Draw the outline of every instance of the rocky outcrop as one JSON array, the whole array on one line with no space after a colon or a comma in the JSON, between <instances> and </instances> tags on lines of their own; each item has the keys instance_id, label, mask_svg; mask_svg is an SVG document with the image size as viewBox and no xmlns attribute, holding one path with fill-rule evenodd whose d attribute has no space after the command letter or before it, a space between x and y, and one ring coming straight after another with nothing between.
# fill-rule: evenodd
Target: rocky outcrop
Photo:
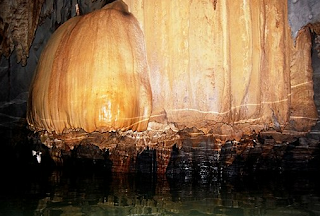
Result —
<instances>
[{"instance_id":1,"label":"rocky outcrop","mask_svg":"<svg viewBox=\"0 0 320 216\"><path fill-rule=\"evenodd\" d=\"M26 66L29 55L30 48L34 40L36 31L46 18L52 16L52 22L50 27L54 30L58 26L65 22L76 14L75 5L78 5L81 14L85 14L97 9L99 9L107 3L114 0L103 0L98 2L89 0L81 1L68 1L36 0L19 0L11 1L5 0L0 2L0 46L0 56L4 55L8 59L14 50L16 54L16 62L24 66Z\"/></svg>"},{"instance_id":2,"label":"rocky outcrop","mask_svg":"<svg viewBox=\"0 0 320 216\"><path fill-rule=\"evenodd\" d=\"M107 171L126 173L161 173L176 178L183 178L190 179L196 177L204 180L222 175L234 176L245 175L262 171L271 171L279 173L287 171L313 171L319 169L318 164L320 160L319 151L319 139L315 136L304 137L298 133L295 137L290 134L285 134L267 131L253 134L249 136L243 136L240 140L222 141L212 134L205 134L194 127L179 131L172 127L160 131L128 132L94 132L89 134L83 131L60 134L52 134L45 132L40 132L39 140L51 149L51 155L58 166L67 166L71 165L80 169L85 168L102 168Z\"/></svg>"}]
</instances>

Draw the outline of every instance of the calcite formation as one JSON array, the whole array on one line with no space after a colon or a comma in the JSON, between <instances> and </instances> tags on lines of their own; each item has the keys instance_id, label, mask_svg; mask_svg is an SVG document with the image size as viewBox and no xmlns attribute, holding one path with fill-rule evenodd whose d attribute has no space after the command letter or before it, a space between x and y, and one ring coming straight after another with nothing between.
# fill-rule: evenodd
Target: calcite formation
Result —
<instances>
[{"instance_id":1,"label":"calcite formation","mask_svg":"<svg viewBox=\"0 0 320 216\"><path fill-rule=\"evenodd\" d=\"M211 148L212 157L225 157L225 166L231 166L239 155L247 158L252 148L260 145L259 160L268 156L266 152L274 144L286 146L308 132L318 119L317 112L314 102L311 60L311 39L310 26L306 26L299 31L296 38L292 39L288 20L287 1L219 1L199 0L195 1L175 0L150 1L144 0L117 0L102 9L81 17L74 17L60 27L54 34L43 52L30 90L27 119L31 129L39 132L41 141L48 146L62 152L68 152L78 149L78 145L96 146L109 153L108 158L113 164L112 171L130 172L137 168L138 160L149 154L152 165L146 169L155 169L159 173L164 173L184 164L180 156L173 162L175 149L197 158L205 155L201 150L199 154L193 154L193 149ZM222 151L229 146L222 147L227 143L231 145L232 155ZM209 163L221 163L220 159L215 159ZM56 161L61 159L58 151Z\"/></svg>"},{"instance_id":2,"label":"calcite formation","mask_svg":"<svg viewBox=\"0 0 320 216\"><path fill-rule=\"evenodd\" d=\"M188 127L196 127L206 132L223 135L229 138L237 138L239 134L247 133L251 131L272 130L308 131L317 119L317 114L313 99L313 87L310 51L311 47L311 39L308 27L299 32L295 42L292 38L288 22L286 1L202 1L158 1L151 4L146 0L131 1L125 0L132 12L137 18L145 33L148 61L150 68L153 99L152 117L161 116L165 118L152 118L161 121L174 122L179 128Z\"/></svg>"},{"instance_id":3,"label":"calcite formation","mask_svg":"<svg viewBox=\"0 0 320 216\"><path fill-rule=\"evenodd\" d=\"M17 56L17 63L21 62L23 66L26 65L29 49L34 38L35 32L38 26L39 17L44 0L16 0L14 1L0 1L0 42L0 57L3 53L3 55L8 58L15 49Z\"/></svg>"},{"instance_id":4,"label":"calcite formation","mask_svg":"<svg viewBox=\"0 0 320 216\"><path fill-rule=\"evenodd\" d=\"M32 129L37 131L44 130L57 133L72 129L83 129L88 132L99 131L124 130L146 130L151 110L151 91L149 81L149 71L147 61L143 34L136 19L127 11L127 6L119 0L88 15L74 17L60 27L51 38L41 56L29 94L27 120Z\"/></svg>"},{"instance_id":5,"label":"calcite formation","mask_svg":"<svg viewBox=\"0 0 320 216\"><path fill-rule=\"evenodd\" d=\"M227 1L163 1L150 4L146 1L125 1L138 21L124 9L126 5L121 0L111 4L98 12L85 16L72 18L55 33L42 55L30 93L28 117L29 124L37 130L45 130L60 133L65 129L83 129L87 131L122 129L145 130L151 110L151 90L152 92L152 112L151 121L166 124L171 121L180 129L187 127L194 127L227 138L239 138L245 133L270 129L278 131L286 130L307 132L317 119L317 114L313 99L313 88L310 50L312 45L309 27L304 28L299 32L295 42L291 38L288 22L286 3L277 1L236 1L231 4ZM112 9L113 5L120 5L121 9ZM148 64L151 72L149 88ZM139 24L143 28L145 38L139 28Z\"/></svg>"}]
</instances>

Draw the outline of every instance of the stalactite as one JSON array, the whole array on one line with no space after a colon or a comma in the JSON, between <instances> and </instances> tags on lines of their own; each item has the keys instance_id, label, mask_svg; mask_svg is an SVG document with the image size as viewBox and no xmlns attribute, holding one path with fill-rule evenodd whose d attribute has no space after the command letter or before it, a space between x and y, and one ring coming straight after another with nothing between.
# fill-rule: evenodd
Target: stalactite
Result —
<instances>
[{"instance_id":1,"label":"stalactite","mask_svg":"<svg viewBox=\"0 0 320 216\"><path fill-rule=\"evenodd\" d=\"M0 42L0 57L3 53L3 55L8 58L15 49L17 56L17 63L21 63L22 65L26 65L29 49L33 40L36 29L38 25L39 18L41 10L44 0L18 0L16 1L0 1L0 16L1 20L0 25L0 36L3 38Z\"/></svg>"}]
</instances>

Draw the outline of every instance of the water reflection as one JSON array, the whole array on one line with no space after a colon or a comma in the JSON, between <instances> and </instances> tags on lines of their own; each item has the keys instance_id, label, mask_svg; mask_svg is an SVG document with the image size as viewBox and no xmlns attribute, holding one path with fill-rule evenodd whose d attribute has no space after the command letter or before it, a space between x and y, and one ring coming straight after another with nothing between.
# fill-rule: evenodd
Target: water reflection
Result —
<instances>
[{"instance_id":1,"label":"water reflection","mask_svg":"<svg viewBox=\"0 0 320 216\"><path fill-rule=\"evenodd\" d=\"M35 170L28 170L21 174L11 173L0 187L0 215L42 215L46 216L73 215L201 215L217 215L221 216L248 215L320 215L320 207L318 179L312 176L295 174L289 175L274 175L269 173L265 175L240 177L231 179L214 179L210 181L198 179L189 180L166 178L167 176L122 174L108 173L103 175L95 172L67 171L58 171L45 175Z\"/></svg>"}]
</instances>

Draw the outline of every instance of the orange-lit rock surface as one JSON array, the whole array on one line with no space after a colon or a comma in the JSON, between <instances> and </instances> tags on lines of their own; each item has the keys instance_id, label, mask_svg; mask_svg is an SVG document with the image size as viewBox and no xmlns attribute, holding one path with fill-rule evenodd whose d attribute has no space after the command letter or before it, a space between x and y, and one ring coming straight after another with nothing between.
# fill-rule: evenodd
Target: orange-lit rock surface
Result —
<instances>
[{"instance_id":1,"label":"orange-lit rock surface","mask_svg":"<svg viewBox=\"0 0 320 216\"><path fill-rule=\"evenodd\" d=\"M144 37L137 21L127 10L127 6L120 1L108 5L88 15L75 17L71 19L60 27L51 38L41 56L30 91L29 96L27 119L30 126L37 131L44 130L59 133L69 129L83 129L88 132L96 131L125 130L131 129L140 131L146 130L151 110L151 91L149 81L149 71L146 57Z\"/></svg>"},{"instance_id":2,"label":"orange-lit rock surface","mask_svg":"<svg viewBox=\"0 0 320 216\"><path fill-rule=\"evenodd\" d=\"M175 132L187 128L196 128L206 134L210 134L224 140L231 139L239 140L244 134L272 130L278 133L289 134L293 132L308 132L317 119L317 114L313 99L313 87L310 51L311 47L311 38L308 27L301 30L296 38L292 39L287 16L287 2L274 0L267 1L175 0L150 1L146 0L124 0L133 16L126 11L126 5L119 0L102 9L85 16L73 18L58 29L42 55L30 93L28 116L28 122L34 129L60 133L65 129L83 129L87 132L131 129L141 131L148 129L162 131L171 124ZM149 83L148 66L150 70L150 88Z\"/></svg>"},{"instance_id":3,"label":"orange-lit rock surface","mask_svg":"<svg viewBox=\"0 0 320 216\"><path fill-rule=\"evenodd\" d=\"M151 121L173 122L180 128L194 126L206 132L211 132L227 138L236 138L243 133L249 133L253 130L275 130L281 132L285 130L307 132L317 119L317 114L313 99L313 87L310 49L311 43L309 28L300 30L295 42L291 36L288 22L287 1L250 1L242 0L238 1L204 0L191 1L179 0L174 1L168 0L159 1L137 0L125 0L130 10L137 18L144 32L146 42L148 61L150 69L153 100L153 107Z\"/></svg>"}]
</instances>

